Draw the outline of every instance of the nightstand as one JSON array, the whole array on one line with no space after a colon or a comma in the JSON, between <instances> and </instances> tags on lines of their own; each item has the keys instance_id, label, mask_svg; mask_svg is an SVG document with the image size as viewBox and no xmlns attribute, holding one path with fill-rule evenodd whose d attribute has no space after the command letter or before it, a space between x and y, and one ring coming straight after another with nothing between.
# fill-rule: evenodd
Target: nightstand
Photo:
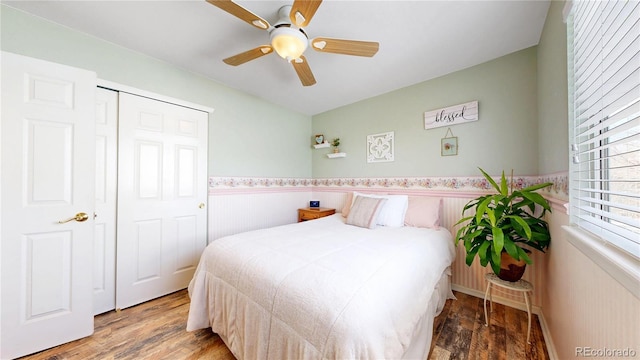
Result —
<instances>
[{"instance_id":1,"label":"nightstand","mask_svg":"<svg viewBox=\"0 0 640 360\"><path fill-rule=\"evenodd\" d=\"M298 209L298 222L317 219L335 214L336 209L332 208L312 208L306 207L308 208L302 208Z\"/></svg>"}]
</instances>

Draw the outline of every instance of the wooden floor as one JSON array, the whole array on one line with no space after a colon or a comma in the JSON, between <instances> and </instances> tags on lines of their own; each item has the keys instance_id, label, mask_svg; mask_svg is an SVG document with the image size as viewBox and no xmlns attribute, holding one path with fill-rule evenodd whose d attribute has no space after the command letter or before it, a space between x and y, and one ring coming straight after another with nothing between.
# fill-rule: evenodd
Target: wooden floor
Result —
<instances>
[{"instance_id":1,"label":"wooden floor","mask_svg":"<svg viewBox=\"0 0 640 360\"><path fill-rule=\"evenodd\" d=\"M113 311L95 317L95 332L92 336L22 358L31 360L42 359L167 359L193 359L234 360L233 356L218 336L212 333L210 329L191 332L185 332L189 303L188 293L185 290L118 312ZM485 327L482 299L456 292L457 300L448 300L443 311L435 320L432 348L429 360L452 359L469 359L508 360L525 359L529 360L548 359L548 355L537 316L533 321L531 333L531 344L526 344L527 317L526 312L495 304L490 327Z\"/></svg>"},{"instance_id":2,"label":"wooden floor","mask_svg":"<svg viewBox=\"0 0 640 360\"><path fill-rule=\"evenodd\" d=\"M542 332L537 315L532 315L531 335L530 344L526 343L527 321L527 312L494 303L493 312L490 317L491 323L489 327L485 326L484 308L482 299L454 291L457 300L448 300L441 314L435 319L431 353L428 360L453 359L524 360L540 360L549 358Z\"/></svg>"}]
</instances>

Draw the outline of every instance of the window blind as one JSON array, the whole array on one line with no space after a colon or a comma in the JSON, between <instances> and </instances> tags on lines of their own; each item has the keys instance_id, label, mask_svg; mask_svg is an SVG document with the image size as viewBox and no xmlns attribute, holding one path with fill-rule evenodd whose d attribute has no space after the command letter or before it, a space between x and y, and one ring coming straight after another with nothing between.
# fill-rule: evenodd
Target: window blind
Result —
<instances>
[{"instance_id":1,"label":"window blind","mask_svg":"<svg viewBox=\"0 0 640 360\"><path fill-rule=\"evenodd\" d=\"M570 101L573 106L570 110L570 135L572 158L570 169L570 206L571 222L640 259L640 1L574 1L571 15L568 22L569 48Z\"/></svg>"}]
</instances>

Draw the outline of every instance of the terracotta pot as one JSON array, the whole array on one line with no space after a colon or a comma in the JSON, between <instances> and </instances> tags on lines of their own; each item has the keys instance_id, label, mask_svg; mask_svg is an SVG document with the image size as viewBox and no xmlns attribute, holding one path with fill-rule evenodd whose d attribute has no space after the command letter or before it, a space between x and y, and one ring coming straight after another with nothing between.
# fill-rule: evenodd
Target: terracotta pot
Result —
<instances>
[{"instance_id":1,"label":"terracotta pot","mask_svg":"<svg viewBox=\"0 0 640 360\"><path fill-rule=\"evenodd\" d=\"M496 274L500 279L512 282L515 282L521 279L525 271L526 267L526 262L522 259L518 261L511 257L508 253L503 251L501 255L501 264L500 273Z\"/></svg>"}]
</instances>

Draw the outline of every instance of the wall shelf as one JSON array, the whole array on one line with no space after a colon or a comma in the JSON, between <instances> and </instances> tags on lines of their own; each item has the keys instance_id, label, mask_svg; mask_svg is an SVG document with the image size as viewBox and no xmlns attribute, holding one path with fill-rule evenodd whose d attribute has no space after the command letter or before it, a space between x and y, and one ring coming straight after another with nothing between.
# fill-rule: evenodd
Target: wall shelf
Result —
<instances>
[{"instance_id":1,"label":"wall shelf","mask_svg":"<svg viewBox=\"0 0 640 360\"><path fill-rule=\"evenodd\" d=\"M334 153L326 154L327 157L331 159L334 158L339 158L346 157L346 153L342 153L343 152L339 153Z\"/></svg>"},{"instance_id":2,"label":"wall shelf","mask_svg":"<svg viewBox=\"0 0 640 360\"><path fill-rule=\"evenodd\" d=\"M316 149L326 148L330 147L330 144L327 142L323 142L325 143L317 144L316 144L312 146Z\"/></svg>"}]
</instances>

